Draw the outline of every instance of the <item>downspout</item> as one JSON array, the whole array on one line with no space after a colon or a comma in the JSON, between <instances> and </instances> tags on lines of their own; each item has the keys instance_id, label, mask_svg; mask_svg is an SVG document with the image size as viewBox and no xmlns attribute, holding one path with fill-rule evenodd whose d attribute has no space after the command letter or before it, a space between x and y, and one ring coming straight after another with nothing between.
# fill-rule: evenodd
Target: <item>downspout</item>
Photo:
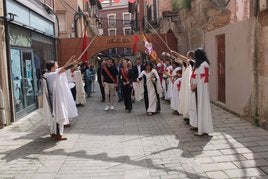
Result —
<instances>
[{"instance_id":1,"label":"downspout","mask_svg":"<svg viewBox=\"0 0 268 179\"><path fill-rule=\"evenodd\" d=\"M254 12L254 34L254 88L255 92L254 97L255 95L254 113L253 115L254 121L256 125L260 125L259 112L259 40L258 42L259 36L259 26L258 22L259 6L259 2L260 1L256 0L254 5L255 7Z\"/></svg>"},{"instance_id":2,"label":"downspout","mask_svg":"<svg viewBox=\"0 0 268 179\"><path fill-rule=\"evenodd\" d=\"M8 82L8 89L10 93L10 114L11 122L14 122L15 120L14 99L13 88L12 80L11 67L11 63L10 46L9 31L8 20L5 18L4 19L5 36L6 46L6 52L7 66ZM6 17L7 17L7 5L6 0L3 0L3 7L4 17ZM7 121L7 125L9 122L10 121Z\"/></svg>"}]
</instances>

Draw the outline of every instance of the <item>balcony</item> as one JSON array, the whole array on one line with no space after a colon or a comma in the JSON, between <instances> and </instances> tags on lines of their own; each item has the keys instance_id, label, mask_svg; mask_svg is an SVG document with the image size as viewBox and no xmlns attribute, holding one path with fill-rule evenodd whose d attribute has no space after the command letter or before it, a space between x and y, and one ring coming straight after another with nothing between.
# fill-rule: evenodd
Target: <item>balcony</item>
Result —
<instances>
[{"instance_id":1,"label":"balcony","mask_svg":"<svg viewBox=\"0 0 268 179\"><path fill-rule=\"evenodd\" d=\"M54 9L54 0L39 0L39 1L47 6L52 9Z\"/></svg>"}]
</instances>

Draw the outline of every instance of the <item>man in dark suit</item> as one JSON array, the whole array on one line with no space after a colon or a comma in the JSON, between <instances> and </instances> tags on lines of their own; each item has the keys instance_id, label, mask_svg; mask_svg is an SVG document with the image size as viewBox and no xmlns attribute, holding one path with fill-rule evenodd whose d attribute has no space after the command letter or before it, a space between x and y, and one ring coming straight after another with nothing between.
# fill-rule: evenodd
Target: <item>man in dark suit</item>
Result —
<instances>
[{"instance_id":1,"label":"man in dark suit","mask_svg":"<svg viewBox=\"0 0 268 179\"><path fill-rule=\"evenodd\" d=\"M144 69L144 65L143 67L142 62L140 58L141 57L137 57L136 61L136 65L133 67L133 71L134 75L133 74L134 78L134 81L136 81L140 74Z\"/></svg>"}]
</instances>

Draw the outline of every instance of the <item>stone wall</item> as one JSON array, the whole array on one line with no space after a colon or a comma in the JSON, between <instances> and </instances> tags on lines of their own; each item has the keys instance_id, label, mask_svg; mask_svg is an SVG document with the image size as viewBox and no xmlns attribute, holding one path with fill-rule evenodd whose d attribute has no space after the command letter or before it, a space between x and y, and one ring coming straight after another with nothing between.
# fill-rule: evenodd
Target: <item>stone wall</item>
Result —
<instances>
[{"instance_id":1,"label":"stone wall","mask_svg":"<svg viewBox=\"0 0 268 179\"><path fill-rule=\"evenodd\" d=\"M255 50L254 48L255 40L254 36L255 32L254 24L256 19L251 19L239 23L233 24L228 25L210 32L207 32L205 36L205 48L208 57L211 63L210 90L210 96L212 101L218 102L218 92L222 89L219 89L218 84L218 55L217 36L221 35L225 35L225 81L226 101L224 107L244 117L251 116L255 116L256 97L254 80L255 60Z\"/></svg>"},{"instance_id":2,"label":"stone wall","mask_svg":"<svg viewBox=\"0 0 268 179\"><path fill-rule=\"evenodd\" d=\"M178 13L178 18L163 18L160 27L160 33L166 33L170 28L174 32L178 40L178 51L184 54L191 49L194 49L198 47L204 47L204 35L206 31L211 31L218 28L222 27L230 23L231 12L225 8L225 0L215 2L210 0L193 0L191 4L191 9L180 9Z\"/></svg>"}]
</instances>

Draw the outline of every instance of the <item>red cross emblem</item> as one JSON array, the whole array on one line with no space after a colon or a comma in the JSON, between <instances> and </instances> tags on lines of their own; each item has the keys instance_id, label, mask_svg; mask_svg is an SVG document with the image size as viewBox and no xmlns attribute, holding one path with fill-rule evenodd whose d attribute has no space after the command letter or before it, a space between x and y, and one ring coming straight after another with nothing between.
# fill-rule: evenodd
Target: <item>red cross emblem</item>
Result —
<instances>
[{"instance_id":1,"label":"red cross emblem","mask_svg":"<svg viewBox=\"0 0 268 179\"><path fill-rule=\"evenodd\" d=\"M195 69L192 73L191 78L194 79L196 78Z\"/></svg>"},{"instance_id":2,"label":"red cross emblem","mask_svg":"<svg viewBox=\"0 0 268 179\"><path fill-rule=\"evenodd\" d=\"M208 83L209 79L209 68L208 67L204 67L204 71L205 71L202 75L201 73L201 78L205 77L204 83Z\"/></svg>"},{"instance_id":3,"label":"red cross emblem","mask_svg":"<svg viewBox=\"0 0 268 179\"><path fill-rule=\"evenodd\" d=\"M180 91L181 85L181 81L179 81L179 83L177 85L178 91Z\"/></svg>"}]
</instances>

